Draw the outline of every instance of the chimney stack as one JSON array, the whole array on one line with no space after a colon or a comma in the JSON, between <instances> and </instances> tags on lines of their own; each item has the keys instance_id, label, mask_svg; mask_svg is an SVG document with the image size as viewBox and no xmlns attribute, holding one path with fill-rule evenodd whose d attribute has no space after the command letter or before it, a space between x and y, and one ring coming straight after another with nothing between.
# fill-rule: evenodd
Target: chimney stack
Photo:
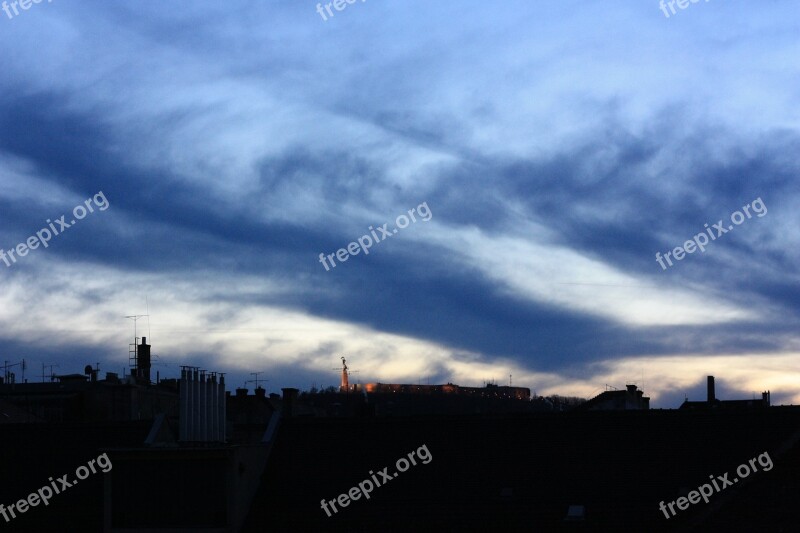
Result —
<instances>
[{"instance_id":1,"label":"chimney stack","mask_svg":"<svg viewBox=\"0 0 800 533\"><path fill-rule=\"evenodd\" d=\"M295 409L294 405L298 394L299 390L295 388L282 388L283 394L283 416L288 417L292 416Z\"/></svg>"},{"instance_id":2,"label":"chimney stack","mask_svg":"<svg viewBox=\"0 0 800 533\"><path fill-rule=\"evenodd\" d=\"M137 346L137 375L136 377L148 384L150 383L151 359L150 349L151 347L146 341L146 337L142 337L142 343Z\"/></svg>"},{"instance_id":3,"label":"chimney stack","mask_svg":"<svg viewBox=\"0 0 800 533\"><path fill-rule=\"evenodd\" d=\"M206 371L193 367L183 366L181 372L181 378L179 382L180 429L179 440L183 442L224 442L226 434L226 396L224 377L220 376L218 381L216 372L212 372L210 376L206 376Z\"/></svg>"},{"instance_id":4,"label":"chimney stack","mask_svg":"<svg viewBox=\"0 0 800 533\"><path fill-rule=\"evenodd\" d=\"M714 376L707 376L707 401L709 404L715 402L715 387Z\"/></svg>"}]
</instances>

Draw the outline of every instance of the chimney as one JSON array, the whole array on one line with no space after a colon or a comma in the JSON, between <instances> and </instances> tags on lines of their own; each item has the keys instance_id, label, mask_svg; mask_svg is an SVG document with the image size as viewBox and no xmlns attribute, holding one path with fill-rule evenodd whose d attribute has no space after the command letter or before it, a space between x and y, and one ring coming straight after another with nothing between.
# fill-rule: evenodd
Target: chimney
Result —
<instances>
[{"instance_id":1,"label":"chimney","mask_svg":"<svg viewBox=\"0 0 800 533\"><path fill-rule=\"evenodd\" d=\"M283 394L283 415L286 417L292 417L295 409L295 401L299 392L299 390L295 388L282 388Z\"/></svg>"},{"instance_id":2,"label":"chimney","mask_svg":"<svg viewBox=\"0 0 800 533\"><path fill-rule=\"evenodd\" d=\"M221 442L225 442L227 431L227 407L226 409L227 393L224 378L224 373L220 375L217 392L218 396L218 431L217 440Z\"/></svg>"},{"instance_id":3,"label":"chimney","mask_svg":"<svg viewBox=\"0 0 800 533\"><path fill-rule=\"evenodd\" d=\"M146 337L142 337L142 343L137 348L137 377L149 384L150 382L151 358L150 350L151 346L146 343Z\"/></svg>"},{"instance_id":4,"label":"chimney","mask_svg":"<svg viewBox=\"0 0 800 533\"><path fill-rule=\"evenodd\" d=\"M179 393L179 441L191 441L191 424L190 420L191 414L191 385L188 383L191 378L191 371L184 366L181 370L181 377L178 383Z\"/></svg>"},{"instance_id":5,"label":"chimney","mask_svg":"<svg viewBox=\"0 0 800 533\"><path fill-rule=\"evenodd\" d=\"M257 387L255 390L255 396L261 398L265 398L266 396L266 391L265 389L261 387Z\"/></svg>"},{"instance_id":6,"label":"chimney","mask_svg":"<svg viewBox=\"0 0 800 533\"><path fill-rule=\"evenodd\" d=\"M93 369L91 365L86 365L85 368L84 373L89 376L90 376L90 381L92 382L96 382L97 380L97 370Z\"/></svg>"},{"instance_id":7,"label":"chimney","mask_svg":"<svg viewBox=\"0 0 800 533\"><path fill-rule=\"evenodd\" d=\"M244 388L236 388L235 391L236 397L239 398L246 397L248 394L248 389Z\"/></svg>"},{"instance_id":8,"label":"chimney","mask_svg":"<svg viewBox=\"0 0 800 533\"><path fill-rule=\"evenodd\" d=\"M709 404L715 402L715 389L714 376L707 376L707 401Z\"/></svg>"}]
</instances>

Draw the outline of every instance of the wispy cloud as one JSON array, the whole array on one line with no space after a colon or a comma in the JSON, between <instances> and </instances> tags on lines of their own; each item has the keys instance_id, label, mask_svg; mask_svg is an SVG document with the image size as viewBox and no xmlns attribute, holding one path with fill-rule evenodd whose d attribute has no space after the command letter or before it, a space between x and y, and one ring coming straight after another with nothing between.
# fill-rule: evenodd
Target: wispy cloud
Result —
<instances>
[{"instance_id":1,"label":"wispy cloud","mask_svg":"<svg viewBox=\"0 0 800 533\"><path fill-rule=\"evenodd\" d=\"M42 221L102 189L114 205L101 219L88 221L1 279L3 337L20 353L79 359L89 348L117 364L125 364L130 325L122 318L152 301L156 350L167 360L197 357L236 374L263 367L275 371L273 383L304 386L326 378L339 353L354 354L363 378L411 381L415 376L474 383L514 373L516 382L538 389L590 392L607 379L624 379L615 366L652 362L654 397L672 393L724 356L719 376L745 392L761 381L796 399L800 388L793 380L777 380L775 374L797 350L796 325L800 308L797 262L798 91L793 3L712 3L667 21L654 5L614 5L575 1L559 4L368 3L322 25L312 4L202 1L178 8L147 0L134 5L54 3L4 24L0 113L0 242L9 247L39 227ZM424 199L437 215L432 221L383 244L381 250L327 276L315 261L320 250L333 250ZM652 255L681 243L703 223L723 216L761 196L771 211L761 224L747 224L680 268L662 272ZM680 360L687 372L675 370L664 358ZM597 374L594 364L613 365ZM740 372L758 369L748 381Z\"/></svg>"}]
</instances>

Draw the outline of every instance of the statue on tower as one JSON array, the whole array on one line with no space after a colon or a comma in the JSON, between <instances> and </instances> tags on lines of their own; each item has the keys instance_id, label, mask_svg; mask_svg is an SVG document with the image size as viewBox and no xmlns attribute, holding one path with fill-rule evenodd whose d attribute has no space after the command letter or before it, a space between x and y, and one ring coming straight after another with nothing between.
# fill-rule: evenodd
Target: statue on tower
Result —
<instances>
[{"instance_id":1,"label":"statue on tower","mask_svg":"<svg viewBox=\"0 0 800 533\"><path fill-rule=\"evenodd\" d=\"M346 364L346 360L345 357L341 357L342 361L342 373L341 386L341 390L347 392L349 389L348 368Z\"/></svg>"}]
</instances>

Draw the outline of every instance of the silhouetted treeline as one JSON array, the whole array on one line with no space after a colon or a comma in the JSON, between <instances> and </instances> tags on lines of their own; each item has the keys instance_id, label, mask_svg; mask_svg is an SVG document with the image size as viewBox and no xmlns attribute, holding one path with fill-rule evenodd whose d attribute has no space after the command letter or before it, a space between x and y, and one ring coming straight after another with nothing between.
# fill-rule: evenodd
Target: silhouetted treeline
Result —
<instances>
[{"instance_id":1,"label":"silhouetted treeline","mask_svg":"<svg viewBox=\"0 0 800 533\"><path fill-rule=\"evenodd\" d=\"M578 397L555 395L551 395L543 398L553 404L554 409L559 410L565 410L573 408L587 401L587 399Z\"/></svg>"}]
</instances>

